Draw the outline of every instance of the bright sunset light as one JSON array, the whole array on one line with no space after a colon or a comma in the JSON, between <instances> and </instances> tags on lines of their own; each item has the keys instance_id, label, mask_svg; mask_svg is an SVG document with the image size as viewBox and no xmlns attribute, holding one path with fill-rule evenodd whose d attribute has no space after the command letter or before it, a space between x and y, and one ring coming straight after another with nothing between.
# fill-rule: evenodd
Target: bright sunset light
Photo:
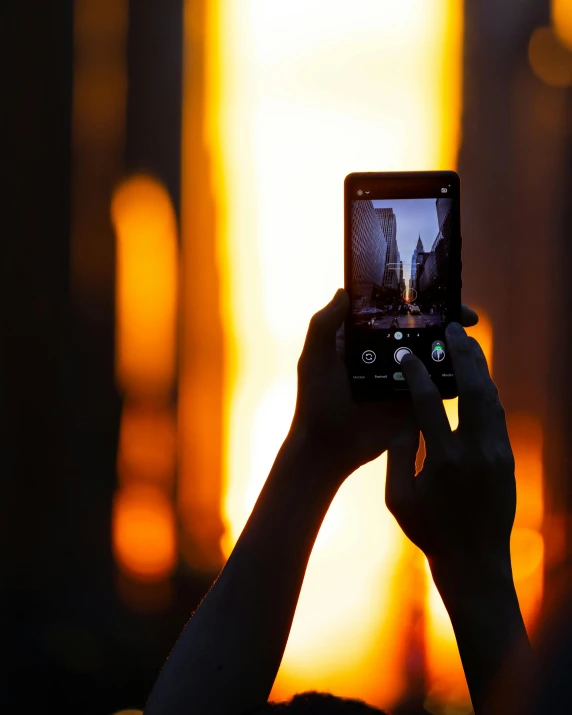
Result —
<instances>
[{"instance_id":1,"label":"bright sunset light","mask_svg":"<svg viewBox=\"0 0 572 715\"><path fill-rule=\"evenodd\" d=\"M283 4L252 0L241 3L209 3L207 77L209 149L215 162L213 188L220 219L218 236L226 327L227 384L225 521L228 529L222 546L228 556L249 514L291 420L295 398L297 361L311 314L324 305L343 282L343 179L354 170L454 169L459 140L462 18L460 1L364 2L357 8L340 1L327 4L297 0ZM402 664L405 655L403 635L412 605L422 594L402 591L407 544L384 506L384 457L347 480L326 519L309 565L286 653L271 697L284 698L307 688L325 689L387 705L397 699L405 687Z\"/></svg>"}]
</instances>

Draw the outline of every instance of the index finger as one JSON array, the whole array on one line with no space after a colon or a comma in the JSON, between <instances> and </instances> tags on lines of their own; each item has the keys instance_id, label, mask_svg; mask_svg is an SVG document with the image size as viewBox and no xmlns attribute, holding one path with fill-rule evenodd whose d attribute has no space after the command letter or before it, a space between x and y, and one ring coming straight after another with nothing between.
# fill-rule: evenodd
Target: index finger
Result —
<instances>
[{"instance_id":1,"label":"index finger","mask_svg":"<svg viewBox=\"0 0 572 715\"><path fill-rule=\"evenodd\" d=\"M480 344L473 338L468 338L474 351L477 367L480 371L483 382L484 398L484 408L488 414L488 425L499 432L509 441L508 431L506 421L505 412L500 399L497 387L490 374L486 358Z\"/></svg>"},{"instance_id":2,"label":"index finger","mask_svg":"<svg viewBox=\"0 0 572 715\"><path fill-rule=\"evenodd\" d=\"M477 365L474 349L463 327L457 323L452 323L447 326L446 333L447 342L451 355L459 396L459 427L479 428L483 422L484 385L482 375Z\"/></svg>"},{"instance_id":3,"label":"index finger","mask_svg":"<svg viewBox=\"0 0 572 715\"><path fill-rule=\"evenodd\" d=\"M401 362L402 370L409 387L418 425L424 436L427 445L443 445L450 437L452 433L440 393L422 361L413 355L407 355Z\"/></svg>"}]
</instances>

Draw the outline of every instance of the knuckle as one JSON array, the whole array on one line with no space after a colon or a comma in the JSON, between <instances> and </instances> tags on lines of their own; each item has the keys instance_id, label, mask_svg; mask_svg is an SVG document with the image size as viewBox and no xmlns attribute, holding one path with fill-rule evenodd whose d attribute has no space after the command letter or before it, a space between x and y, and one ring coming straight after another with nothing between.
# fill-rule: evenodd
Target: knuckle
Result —
<instances>
[{"instance_id":1,"label":"knuckle","mask_svg":"<svg viewBox=\"0 0 572 715\"><path fill-rule=\"evenodd\" d=\"M487 442L480 445L477 449L474 457L479 469L492 473L514 470L515 463L511 448L505 445Z\"/></svg>"}]
</instances>

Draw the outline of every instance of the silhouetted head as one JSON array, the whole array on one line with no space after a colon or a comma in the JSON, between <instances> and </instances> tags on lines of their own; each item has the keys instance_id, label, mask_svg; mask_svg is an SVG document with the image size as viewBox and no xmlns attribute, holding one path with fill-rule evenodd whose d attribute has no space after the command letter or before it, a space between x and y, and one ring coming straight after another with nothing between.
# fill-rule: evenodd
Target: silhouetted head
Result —
<instances>
[{"instance_id":1,"label":"silhouetted head","mask_svg":"<svg viewBox=\"0 0 572 715\"><path fill-rule=\"evenodd\" d=\"M278 703L269 702L258 708L249 711L246 715L386 715L383 711L371 706L360 700L341 698L331 694L312 691L295 695L290 701Z\"/></svg>"}]
</instances>

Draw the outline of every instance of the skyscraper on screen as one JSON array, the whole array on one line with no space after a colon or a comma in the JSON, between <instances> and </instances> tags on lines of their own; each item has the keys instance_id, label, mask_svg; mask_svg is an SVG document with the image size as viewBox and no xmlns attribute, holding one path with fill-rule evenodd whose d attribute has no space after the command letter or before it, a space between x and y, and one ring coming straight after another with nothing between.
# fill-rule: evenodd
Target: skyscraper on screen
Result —
<instances>
[{"instance_id":1,"label":"skyscraper on screen","mask_svg":"<svg viewBox=\"0 0 572 715\"><path fill-rule=\"evenodd\" d=\"M375 210L383 232L387 241L387 247L385 269L383 283L384 288L390 290L398 290L398 267L397 228L396 217L392 208L379 208Z\"/></svg>"},{"instance_id":2,"label":"skyscraper on screen","mask_svg":"<svg viewBox=\"0 0 572 715\"><path fill-rule=\"evenodd\" d=\"M419 235L417 244L412 255L410 281L409 286L410 290L416 290L416 282L418 263L418 254L423 253L424 251L423 244Z\"/></svg>"},{"instance_id":3,"label":"skyscraper on screen","mask_svg":"<svg viewBox=\"0 0 572 715\"><path fill-rule=\"evenodd\" d=\"M351 229L352 233L352 290L353 306L361 309L370 307L374 291L380 291L383 285L388 243L385 235L371 200L357 200L352 203Z\"/></svg>"}]
</instances>

